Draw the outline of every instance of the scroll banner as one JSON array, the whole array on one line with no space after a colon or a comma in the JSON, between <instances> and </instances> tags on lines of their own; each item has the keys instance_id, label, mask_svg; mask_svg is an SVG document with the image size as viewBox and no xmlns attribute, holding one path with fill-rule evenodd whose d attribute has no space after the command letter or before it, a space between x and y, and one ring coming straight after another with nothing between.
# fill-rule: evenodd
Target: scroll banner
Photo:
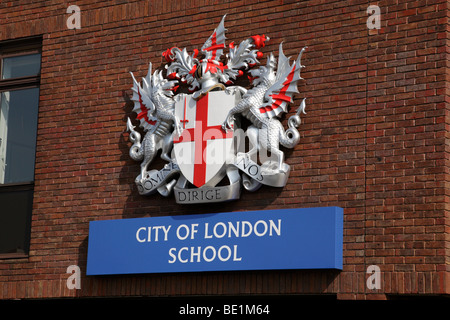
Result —
<instances>
[{"instance_id":1,"label":"scroll banner","mask_svg":"<svg viewBox=\"0 0 450 320\"><path fill-rule=\"evenodd\" d=\"M342 269L343 243L343 209L338 207L311 208L253 211L127 219L94 221L90 222L88 245L87 275L190 272L245 270L316 269Z\"/></svg>"}]
</instances>

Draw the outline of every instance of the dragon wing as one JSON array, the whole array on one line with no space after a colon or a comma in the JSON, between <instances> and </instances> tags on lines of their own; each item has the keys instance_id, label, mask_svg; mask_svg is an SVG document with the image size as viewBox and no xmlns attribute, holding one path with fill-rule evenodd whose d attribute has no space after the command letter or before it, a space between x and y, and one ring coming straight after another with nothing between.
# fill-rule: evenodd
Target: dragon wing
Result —
<instances>
[{"instance_id":1,"label":"dragon wing","mask_svg":"<svg viewBox=\"0 0 450 320\"><path fill-rule=\"evenodd\" d=\"M132 111L137 114L137 119L140 120L140 127L144 129L144 131L153 131L160 120L154 115L156 107L151 98L152 94L152 78L151 73L152 69L152 65L150 62L148 73L146 77L142 79L143 85L141 86L136 80L132 72L130 72L132 76L133 80L133 86L132 88L133 94L131 99L134 103L134 107Z\"/></svg>"},{"instance_id":2,"label":"dragon wing","mask_svg":"<svg viewBox=\"0 0 450 320\"><path fill-rule=\"evenodd\" d=\"M275 83L265 92L265 103L259 107L259 112L266 117L271 118L279 115L283 112L287 112L287 108L293 97L294 93L298 93L297 82L302 79L300 75L300 71L304 66L301 65L301 57L305 48L302 49L296 61L290 66L289 59L284 54L282 48L282 44L280 44L277 71Z\"/></svg>"},{"instance_id":3,"label":"dragon wing","mask_svg":"<svg viewBox=\"0 0 450 320\"><path fill-rule=\"evenodd\" d=\"M218 26L202 47L201 50L205 55L205 59L219 60L223 53L225 46L225 41L226 39L225 34L226 30L224 26L224 22L226 15L224 15L221 21Z\"/></svg>"}]
</instances>

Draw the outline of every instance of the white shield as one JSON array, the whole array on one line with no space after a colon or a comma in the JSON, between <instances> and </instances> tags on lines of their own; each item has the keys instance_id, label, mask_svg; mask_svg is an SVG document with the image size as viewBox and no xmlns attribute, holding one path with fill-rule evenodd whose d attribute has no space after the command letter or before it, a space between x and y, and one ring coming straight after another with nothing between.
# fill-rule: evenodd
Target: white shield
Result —
<instances>
[{"instance_id":1,"label":"white shield","mask_svg":"<svg viewBox=\"0 0 450 320\"><path fill-rule=\"evenodd\" d=\"M187 180L197 187L201 187L209 182L220 172L226 161L232 155L233 137L233 130L224 131L221 126L225 120L229 111L236 105L236 96L233 94L228 94L224 91L215 91L208 93L197 101L192 98L192 95L185 95L175 103L175 114L180 121L181 126L183 129L181 136L175 136L173 149L177 163L182 173Z\"/></svg>"}]
</instances>

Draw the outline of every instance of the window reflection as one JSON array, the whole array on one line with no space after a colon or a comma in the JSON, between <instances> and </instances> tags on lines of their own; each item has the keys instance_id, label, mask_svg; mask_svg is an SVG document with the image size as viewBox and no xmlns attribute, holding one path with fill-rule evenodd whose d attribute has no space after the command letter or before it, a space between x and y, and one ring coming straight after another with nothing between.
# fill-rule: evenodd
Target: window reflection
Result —
<instances>
[{"instance_id":1,"label":"window reflection","mask_svg":"<svg viewBox=\"0 0 450 320\"><path fill-rule=\"evenodd\" d=\"M3 59L2 74L2 79L6 79L38 75L40 71L40 66L41 54L37 53L38 54L31 54L20 56L6 57Z\"/></svg>"},{"instance_id":2,"label":"window reflection","mask_svg":"<svg viewBox=\"0 0 450 320\"><path fill-rule=\"evenodd\" d=\"M33 208L35 159L37 131L41 56L42 39L39 37L5 42L0 42L0 265L2 259L26 257L29 251L32 210Z\"/></svg>"},{"instance_id":3,"label":"window reflection","mask_svg":"<svg viewBox=\"0 0 450 320\"><path fill-rule=\"evenodd\" d=\"M34 181L34 169L36 142L37 120L39 96L39 88L30 88L26 89L2 92L0 98L0 184L24 182Z\"/></svg>"}]
</instances>

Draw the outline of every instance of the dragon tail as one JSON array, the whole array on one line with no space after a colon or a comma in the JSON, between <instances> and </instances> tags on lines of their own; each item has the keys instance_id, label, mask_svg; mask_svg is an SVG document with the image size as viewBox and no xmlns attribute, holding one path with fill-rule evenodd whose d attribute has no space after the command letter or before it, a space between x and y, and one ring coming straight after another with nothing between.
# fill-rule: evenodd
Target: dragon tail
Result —
<instances>
[{"instance_id":1,"label":"dragon tail","mask_svg":"<svg viewBox=\"0 0 450 320\"><path fill-rule=\"evenodd\" d=\"M306 98L304 98L297 110L296 114L292 116L288 119L288 123L289 127L285 132L280 122L280 127L279 134L280 144L287 148L292 148L297 145L300 139L300 135L297 129L301 122L300 117L300 113L305 113L305 106L306 106L305 102Z\"/></svg>"},{"instance_id":2,"label":"dragon tail","mask_svg":"<svg viewBox=\"0 0 450 320\"><path fill-rule=\"evenodd\" d=\"M128 117L127 124L127 129L130 133L129 137L133 144L130 149L129 154L131 158L135 161L141 161L144 157L144 150L141 144L141 134L133 129L136 127L131 124L131 121Z\"/></svg>"}]
</instances>

